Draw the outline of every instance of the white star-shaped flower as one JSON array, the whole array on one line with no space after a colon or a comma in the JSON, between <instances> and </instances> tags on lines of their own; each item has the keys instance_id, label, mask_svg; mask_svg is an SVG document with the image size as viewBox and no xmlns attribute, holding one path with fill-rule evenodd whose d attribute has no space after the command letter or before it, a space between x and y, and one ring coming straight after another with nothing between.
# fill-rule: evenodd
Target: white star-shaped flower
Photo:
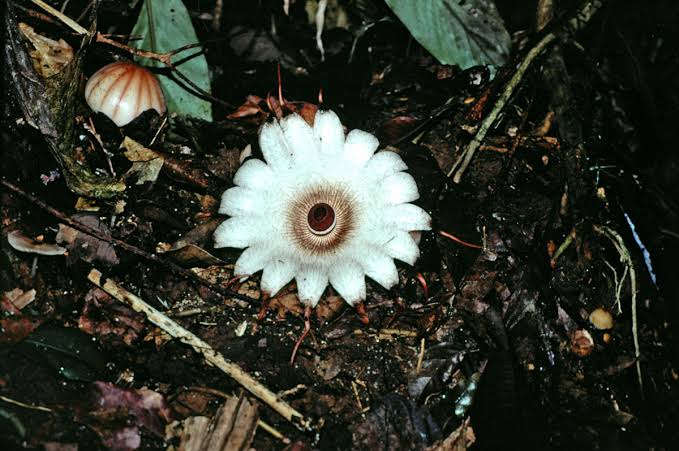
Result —
<instances>
[{"instance_id":1,"label":"white star-shaped flower","mask_svg":"<svg viewBox=\"0 0 679 451\"><path fill-rule=\"evenodd\" d=\"M365 275L388 289L398 283L398 274L393 258L413 265L420 255L414 232L430 229L431 218L423 209L410 203L420 197L414 178L405 172L407 167L399 155L390 151L375 152L379 145L377 138L362 130L353 130L345 136L342 124L333 111L319 111L311 128L300 115L293 114L266 124L260 129L260 146L266 162L256 159L247 160L234 176L234 186L223 193L219 212L231 216L215 230L215 247L245 248L235 264L234 275L253 275L262 269L261 290L273 296L295 277L300 301L308 306L315 307L329 282L349 304L354 305L366 298Z\"/></svg>"}]
</instances>

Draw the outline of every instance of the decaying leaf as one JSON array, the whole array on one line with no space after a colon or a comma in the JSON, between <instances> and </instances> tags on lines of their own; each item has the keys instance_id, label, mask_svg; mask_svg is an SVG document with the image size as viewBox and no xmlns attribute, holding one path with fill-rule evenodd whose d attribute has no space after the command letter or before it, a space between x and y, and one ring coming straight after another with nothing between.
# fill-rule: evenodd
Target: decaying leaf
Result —
<instances>
[{"instance_id":1,"label":"decaying leaf","mask_svg":"<svg viewBox=\"0 0 679 451\"><path fill-rule=\"evenodd\" d=\"M2 2L6 9L4 16L4 43L3 68L10 81L6 85L13 98L13 103L20 108L26 122L40 131L47 142L49 150L60 165L60 172L72 192L88 197L109 198L119 195L125 188L125 184L119 180L97 174L87 164L82 164L81 149L76 140L75 113L78 102L81 71L86 44L91 37L83 35L80 39L80 46L69 63L64 65L60 71L47 78L34 68L27 43L20 31L17 19L18 15L18 2ZM88 25L93 32L96 27L96 18L99 2L93 2L90 7Z\"/></svg>"},{"instance_id":2,"label":"decaying leaf","mask_svg":"<svg viewBox=\"0 0 679 451\"><path fill-rule=\"evenodd\" d=\"M230 397L222 407L220 407L212 419L200 416L190 417L180 422L176 421L166 427L166 440L179 439L178 447L171 446L168 450L179 451L199 451L203 450L226 451L236 451L250 448L258 422L257 405L244 397Z\"/></svg>"},{"instance_id":3,"label":"decaying leaf","mask_svg":"<svg viewBox=\"0 0 679 451\"><path fill-rule=\"evenodd\" d=\"M69 260L77 259L79 258L90 263L97 261L111 265L115 265L120 262L113 246L109 243L92 236L79 231L69 226L63 224L59 224L59 230L56 237L57 242L66 245L69 251ZM108 227L96 216L89 214L82 213L73 215L74 219L94 229L101 231L103 235L110 235Z\"/></svg>"},{"instance_id":4,"label":"decaying leaf","mask_svg":"<svg viewBox=\"0 0 679 451\"><path fill-rule=\"evenodd\" d=\"M0 300L0 344L7 344L18 343L33 332L36 328L42 324L42 319L30 317L22 314L19 309L9 298L8 294L14 292L19 289L16 289L11 292L4 294ZM33 292L33 296L35 296L35 290L31 290L27 293Z\"/></svg>"},{"instance_id":5,"label":"decaying leaf","mask_svg":"<svg viewBox=\"0 0 679 451\"><path fill-rule=\"evenodd\" d=\"M17 309L20 310L35 300L36 294L36 290L32 289L24 292L21 288L14 288L13 290L4 293L5 298Z\"/></svg>"},{"instance_id":6,"label":"decaying leaf","mask_svg":"<svg viewBox=\"0 0 679 451\"><path fill-rule=\"evenodd\" d=\"M165 426L172 418L171 411L162 395L145 387L138 390L121 388L107 382L97 381L94 385L94 394L90 410L84 416L83 421L88 423L100 436L107 449L122 450L130 450L137 449L141 444L140 426L147 431L162 438Z\"/></svg>"},{"instance_id":7,"label":"decaying leaf","mask_svg":"<svg viewBox=\"0 0 679 451\"><path fill-rule=\"evenodd\" d=\"M105 369L107 360L90 336L74 328L60 326L53 324L46 324L36 330L22 341L23 352L37 362L46 364L62 377L70 380L85 381L93 381L98 379Z\"/></svg>"},{"instance_id":8,"label":"decaying leaf","mask_svg":"<svg viewBox=\"0 0 679 451\"><path fill-rule=\"evenodd\" d=\"M410 400L396 394L387 394L381 401L367 416L365 420L355 429L353 446L362 449L380 450L401 449L420 449L440 439L441 431L426 407L419 407Z\"/></svg>"},{"instance_id":9,"label":"decaying leaf","mask_svg":"<svg viewBox=\"0 0 679 451\"><path fill-rule=\"evenodd\" d=\"M47 78L60 72L66 65L70 63L74 55L73 48L61 38L58 42L35 32L33 28L25 23L21 22L19 28L22 34L30 41L35 50L29 52L32 59L35 70L45 78Z\"/></svg>"},{"instance_id":10,"label":"decaying leaf","mask_svg":"<svg viewBox=\"0 0 679 451\"><path fill-rule=\"evenodd\" d=\"M66 248L53 244L38 242L24 235L20 231L16 230L9 233L7 237L9 244L16 250L23 252L50 256L66 254Z\"/></svg>"},{"instance_id":11,"label":"decaying leaf","mask_svg":"<svg viewBox=\"0 0 679 451\"><path fill-rule=\"evenodd\" d=\"M113 347L121 341L130 347L138 339L145 326L144 322L144 315L134 311L130 308L114 300L106 292L94 287L85 297L85 304L83 312L78 321L78 326L80 330L94 336L99 340Z\"/></svg>"},{"instance_id":12,"label":"decaying leaf","mask_svg":"<svg viewBox=\"0 0 679 451\"><path fill-rule=\"evenodd\" d=\"M177 249L172 249L166 253L181 265L185 267L205 267L214 265L223 264L224 262L199 246L192 244L187 244Z\"/></svg>"},{"instance_id":13,"label":"decaying leaf","mask_svg":"<svg viewBox=\"0 0 679 451\"><path fill-rule=\"evenodd\" d=\"M470 424L469 417L463 423L446 438L437 442L430 447L426 448L426 451L464 451L470 448L476 440L473 429Z\"/></svg>"},{"instance_id":14,"label":"decaying leaf","mask_svg":"<svg viewBox=\"0 0 679 451\"><path fill-rule=\"evenodd\" d=\"M124 154L133 164L126 174L126 176L137 175L137 186L146 182L155 182L164 164L164 159L161 155L154 151L145 147L139 143L126 136L120 147L126 149Z\"/></svg>"},{"instance_id":15,"label":"decaying leaf","mask_svg":"<svg viewBox=\"0 0 679 451\"><path fill-rule=\"evenodd\" d=\"M296 315L303 315L304 309L297 296L297 294L291 293L285 295L273 297L270 301L270 308L277 311L277 318L282 319L286 317L287 312L291 312Z\"/></svg>"}]
</instances>

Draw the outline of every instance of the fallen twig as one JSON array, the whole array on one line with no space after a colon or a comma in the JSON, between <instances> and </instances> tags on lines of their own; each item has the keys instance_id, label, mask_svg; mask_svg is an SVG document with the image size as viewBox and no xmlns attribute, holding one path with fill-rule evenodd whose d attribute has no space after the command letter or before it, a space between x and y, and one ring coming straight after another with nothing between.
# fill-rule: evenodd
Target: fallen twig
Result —
<instances>
[{"instance_id":1,"label":"fallen twig","mask_svg":"<svg viewBox=\"0 0 679 451\"><path fill-rule=\"evenodd\" d=\"M33 405L25 403L0 395L0 400L10 404L29 409L34 410L46 412L53 412L52 409L46 407Z\"/></svg>"},{"instance_id":2,"label":"fallen twig","mask_svg":"<svg viewBox=\"0 0 679 451\"><path fill-rule=\"evenodd\" d=\"M530 49L521 62L515 73L507 83L491 111L482 122L475 136L460 155L448 173L448 177L453 176L454 183L460 183L462 177L473 157L485 138L486 134L495 122L500 113L518 86L529 67L538 55L548 46L554 42L564 34L581 29L601 7L603 0L593 0L585 3L583 7L579 10L575 17L566 22L566 26L562 29L550 32L543 36L534 47Z\"/></svg>"},{"instance_id":3,"label":"fallen twig","mask_svg":"<svg viewBox=\"0 0 679 451\"><path fill-rule=\"evenodd\" d=\"M32 2L43 9L47 12L63 22L66 25L79 35L88 35L91 33L75 21L69 17L53 7L41 0L32 0Z\"/></svg>"},{"instance_id":4,"label":"fallen twig","mask_svg":"<svg viewBox=\"0 0 679 451\"><path fill-rule=\"evenodd\" d=\"M126 290L110 279L103 276L101 272L93 268L88 275L88 279L97 286L119 301L127 305L136 311L144 313L148 320L172 336L189 345L197 352L201 354L208 363L218 368L241 385L252 394L300 429L307 430L311 428L312 424L311 420L305 417L286 402L282 400L273 392L236 364L226 360L223 355L212 348L209 344L145 302L140 298Z\"/></svg>"}]
</instances>

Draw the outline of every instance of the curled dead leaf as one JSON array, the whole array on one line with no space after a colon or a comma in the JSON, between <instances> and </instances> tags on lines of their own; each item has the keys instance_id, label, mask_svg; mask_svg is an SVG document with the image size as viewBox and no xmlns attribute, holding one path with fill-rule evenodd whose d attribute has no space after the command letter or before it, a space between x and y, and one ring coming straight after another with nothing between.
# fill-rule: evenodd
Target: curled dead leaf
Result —
<instances>
[{"instance_id":1,"label":"curled dead leaf","mask_svg":"<svg viewBox=\"0 0 679 451\"><path fill-rule=\"evenodd\" d=\"M67 65L72 61L74 55L73 48L62 39L56 41L46 37L38 33L30 26L22 22L19 25L19 29L25 38L29 40L34 48L34 50L29 52L35 69L42 77L47 78L60 72Z\"/></svg>"}]
</instances>

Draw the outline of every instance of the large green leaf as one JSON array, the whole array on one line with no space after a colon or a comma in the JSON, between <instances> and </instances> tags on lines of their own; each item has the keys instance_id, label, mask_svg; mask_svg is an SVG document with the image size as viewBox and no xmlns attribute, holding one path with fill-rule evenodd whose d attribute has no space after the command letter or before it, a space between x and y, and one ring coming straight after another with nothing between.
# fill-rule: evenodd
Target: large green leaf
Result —
<instances>
[{"instance_id":1,"label":"large green leaf","mask_svg":"<svg viewBox=\"0 0 679 451\"><path fill-rule=\"evenodd\" d=\"M134 47L159 53L164 53L189 44L196 44L198 40L187 10L181 0L144 0L139 16L131 34L143 38L130 42ZM166 98L168 109L171 113L199 118L208 121L212 120L211 104L194 94L192 89L177 77L178 83L166 75L160 75L160 82ZM185 50L173 56L173 63L182 62L176 66L179 71L195 84L205 91L210 93L210 83L208 66L205 56L201 54L202 49L198 47ZM142 64L152 66L163 67L162 63L144 58L136 58Z\"/></svg>"},{"instance_id":2,"label":"large green leaf","mask_svg":"<svg viewBox=\"0 0 679 451\"><path fill-rule=\"evenodd\" d=\"M503 64L509 52L510 37L492 0L386 0L387 4L405 25L416 40L443 64L456 64L464 69L480 64L499 66Z\"/></svg>"}]
</instances>

